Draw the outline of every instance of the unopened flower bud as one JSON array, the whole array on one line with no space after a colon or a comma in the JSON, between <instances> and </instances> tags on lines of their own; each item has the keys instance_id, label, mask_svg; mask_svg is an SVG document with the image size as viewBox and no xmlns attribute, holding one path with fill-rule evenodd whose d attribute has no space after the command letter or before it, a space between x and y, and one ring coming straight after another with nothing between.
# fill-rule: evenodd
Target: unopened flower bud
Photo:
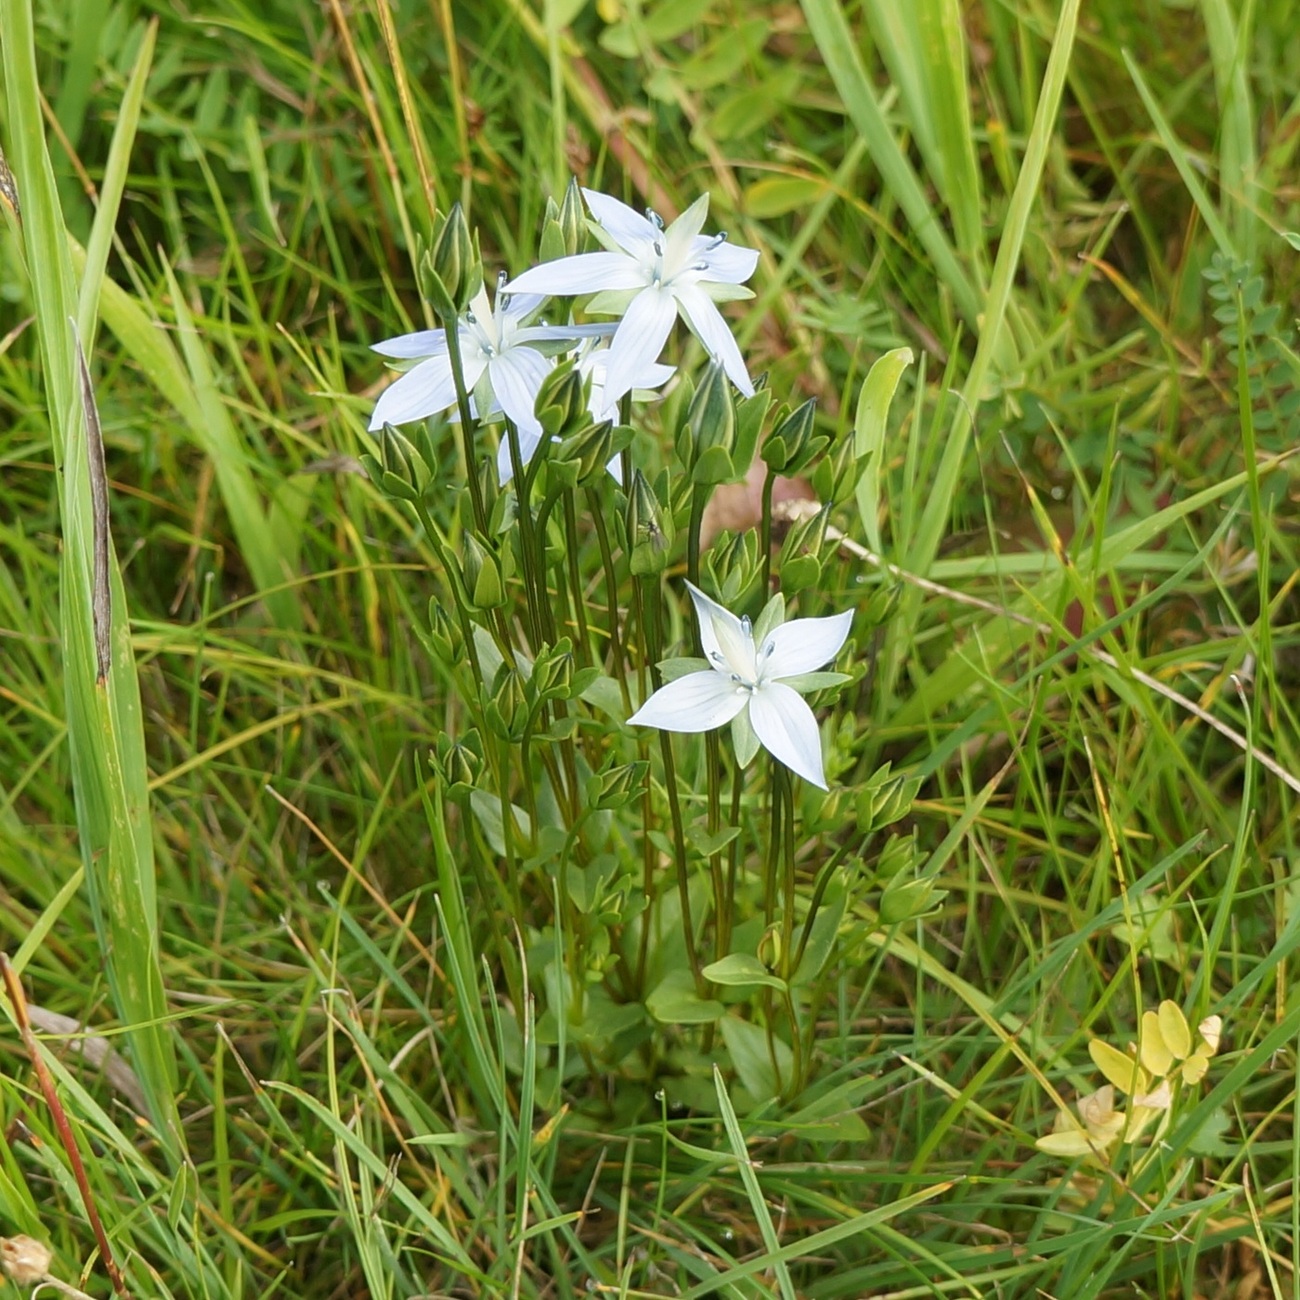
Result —
<instances>
[{"instance_id":1,"label":"unopened flower bud","mask_svg":"<svg viewBox=\"0 0 1300 1300\"><path fill-rule=\"evenodd\" d=\"M830 506L826 506L792 526L783 547L779 567L780 580L783 590L792 591L815 587L820 577L821 569L820 551L825 541L830 512Z\"/></svg>"},{"instance_id":2,"label":"unopened flower bud","mask_svg":"<svg viewBox=\"0 0 1300 1300\"><path fill-rule=\"evenodd\" d=\"M599 424L590 426L566 439L554 452L553 461L573 464L573 484L583 484L603 473L611 457L614 425L609 421L604 421Z\"/></svg>"},{"instance_id":3,"label":"unopened flower bud","mask_svg":"<svg viewBox=\"0 0 1300 1300\"><path fill-rule=\"evenodd\" d=\"M437 596L430 598L429 608L430 640L434 650L441 662L451 664L458 660L463 642L461 628L447 613Z\"/></svg>"},{"instance_id":4,"label":"unopened flower bud","mask_svg":"<svg viewBox=\"0 0 1300 1300\"><path fill-rule=\"evenodd\" d=\"M521 740L528 725L532 712L527 699L526 685L522 676L516 668L503 666L497 675L493 695L485 711L489 725L499 738L509 743L516 743Z\"/></svg>"},{"instance_id":5,"label":"unopened flower bud","mask_svg":"<svg viewBox=\"0 0 1300 1300\"><path fill-rule=\"evenodd\" d=\"M456 799L466 798L472 792L483 769L480 737L477 730L471 729L461 741L454 741L445 733L439 736L436 746L429 756L430 764L445 782L449 797Z\"/></svg>"},{"instance_id":6,"label":"unopened flower bud","mask_svg":"<svg viewBox=\"0 0 1300 1300\"><path fill-rule=\"evenodd\" d=\"M570 362L561 364L547 374L539 388L534 408L537 419L547 434L554 437L565 437L592 424L588 410L588 387L577 367Z\"/></svg>"},{"instance_id":7,"label":"unopened flower bud","mask_svg":"<svg viewBox=\"0 0 1300 1300\"><path fill-rule=\"evenodd\" d=\"M423 287L440 318L447 321L460 315L482 285L481 260L460 204L456 203L443 220L435 235L432 248L423 260L421 266Z\"/></svg>"},{"instance_id":8,"label":"unopened flower bud","mask_svg":"<svg viewBox=\"0 0 1300 1300\"><path fill-rule=\"evenodd\" d=\"M815 420L816 400L811 398L783 418L762 446L761 457L772 472L787 475L796 474L806 463L808 458L825 443L825 439L813 439Z\"/></svg>"},{"instance_id":9,"label":"unopened flower bud","mask_svg":"<svg viewBox=\"0 0 1300 1300\"><path fill-rule=\"evenodd\" d=\"M52 1251L48 1246L27 1235L19 1235L11 1238L0 1238L0 1268L17 1285L29 1285L41 1282L47 1277L52 1259Z\"/></svg>"},{"instance_id":10,"label":"unopened flower bud","mask_svg":"<svg viewBox=\"0 0 1300 1300\"><path fill-rule=\"evenodd\" d=\"M587 797L589 806L598 811L615 809L623 806L637 794L644 782L648 764L642 760L610 766L590 778L587 783Z\"/></svg>"},{"instance_id":11,"label":"unopened flower bud","mask_svg":"<svg viewBox=\"0 0 1300 1300\"><path fill-rule=\"evenodd\" d=\"M672 539L669 519L648 481L639 469L635 469L627 493L627 532L630 551L630 567L633 575L644 576L662 572L668 562Z\"/></svg>"},{"instance_id":12,"label":"unopened flower bud","mask_svg":"<svg viewBox=\"0 0 1300 1300\"><path fill-rule=\"evenodd\" d=\"M471 533L466 533L464 541L464 554L462 574L467 595L472 605L479 609L492 609L503 605L506 599L500 566L496 557Z\"/></svg>"},{"instance_id":13,"label":"unopened flower bud","mask_svg":"<svg viewBox=\"0 0 1300 1300\"><path fill-rule=\"evenodd\" d=\"M560 207L559 216L559 226L563 238L565 255L576 255L582 247L586 231L586 216L583 198L576 179L571 176Z\"/></svg>"},{"instance_id":14,"label":"unopened flower bud","mask_svg":"<svg viewBox=\"0 0 1300 1300\"><path fill-rule=\"evenodd\" d=\"M735 407L729 380L719 361L712 361L709 366L688 408L687 422L691 440L690 464L692 482L707 485L726 481L735 475L729 453L735 436Z\"/></svg>"},{"instance_id":15,"label":"unopened flower bud","mask_svg":"<svg viewBox=\"0 0 1300 1300\"><path fill-rule=\"evenodd\" d=\"M421 500L431 478L430 466L411 441L395 427L385 423L378 436L379 457L364 452L361 459L369 478L390 498L412 502Z\"/></svg>"},{"instance_id":16,"label":"unopened flower bud","mask_svg":"<svg viewBox=\"0 0 1300 1300\"><path fill-rule=\"evenodd\" d=\"M571 641L566 636L553 646L545 647L538 655L534 663L531 683L535 700L540 703L555 699L564 699L568 697L574 669L574 660Z\"/></svg>"},{"instance_id":17,"label":"unopened flower bud","mask_svg":"<svg viewBox=\"0 0 1300 1300\"><path fill-rule=\"evenodd\" d=\"M909 879L899 875L890 880L881 897L879 909L880 921L888 927L919 919L931 914L946 895L946 891L936 890L931 880L920 878Z\"/></svg>"}]
</instances>

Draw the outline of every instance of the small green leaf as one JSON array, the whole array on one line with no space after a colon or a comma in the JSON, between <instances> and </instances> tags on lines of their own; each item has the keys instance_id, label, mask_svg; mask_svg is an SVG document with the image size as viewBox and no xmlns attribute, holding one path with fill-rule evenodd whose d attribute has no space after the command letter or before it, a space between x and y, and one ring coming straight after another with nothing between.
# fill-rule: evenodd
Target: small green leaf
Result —
<instances>
[{"instance_id":1,"label":"small green leaf","mask_svg":"<svg viewBox=\"0 0 1300 1300\"><path fill-rule=\"evenodd\" d=\"M702 999L696 992L690 970L677 970L669 974L646 998L646 1008L655 1020L665 1024L701 1024L718 1020L725 1012L723 1005L717 1001Z\"/></svg>"},{"instance_id":2,"label":"small green leaf","mask_svg":"<svg viewBox=\"0 0 1300 1300\"><path fill-rule=\"evenodd\" d=\"M819 178L783 176L760 179L746 191L744 207L749 216L758 219L770 219L794 211L806 209L823 196L827 187L826 182Z\"/></svg>"},{"instance_id":3,"label":"small green leaf","mask_svg":"<svg viewBox=\"0 0 1300 1300\"><path fill-rule=\"evenodd\" d=\"M706 979L725 987L746 987L767 986L784 993L787 988L785 981L770 973L757 957L746 953L732 953L705 967L703 973Z\"/></svg>"}]
</instances>

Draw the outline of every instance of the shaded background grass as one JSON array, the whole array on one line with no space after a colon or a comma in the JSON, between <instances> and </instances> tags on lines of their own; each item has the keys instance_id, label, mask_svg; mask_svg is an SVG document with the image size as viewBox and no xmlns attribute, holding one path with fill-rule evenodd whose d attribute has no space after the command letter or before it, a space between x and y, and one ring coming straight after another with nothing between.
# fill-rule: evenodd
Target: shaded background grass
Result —
<instances>
[{"instance_id":1,"label":"shaded background grass","mask_svg":"<svg viewBox=\"0 0 1300 1300\"><path fill-rule=\"evenodd\" d=\"M718 226L764 251L746 350L778 393L817 395L825 423L845 435L858 382L881 350L906 343L923 358L886 479L888 557L907 569L1057 627L1049 638L844 560L843 590L893 591L897 614L873 636L878 660L856 699L860 753L926 777L913 823L933 847L1006 758L1016 765L943 870L943 912L883 947L847 934L837 1014L825 1025L820 1087L867 1124L813 1143L774 1114L746 1120L764 1192L800 1294L1224 1294L1240 1282L1294 1292L1294 1005L1288 1003L1297 858L1294 792L1228 740L1131 676L1137 666L1298 771L1297 479L1288 465L1243 477L1243 416L1252 411L1260 459L1294 448L1296 366L1285 335L1297 298L1295 150L1300 142L1300 7L1100 1L1085 6L1026 237L938 556L926 553L926 503L949 445L1059 14L1045 3L896 6L397 4L385 29L373 5L215 2L196 8L88 1L37 6L39 71L52 116L51 149L69 231L85 243L119 105L151 16L160 24L104 301L96 383L144 704L168 987L190 1163L173 1179L146 1138L134 1156L129 1112L93 1072L67 1104L83 1122L99 1201L143 1294L575 1294L589 1279L672 1295L754 1257L760 1280L732 1280L728 1294L767 1294L771 1260L717 1118L680 1108L670 1079L572 1091L567 1115L530 1150L480 1078L437 949L433 863L416 764L453 709L412 632L441 586L416 531L354 471L380 369L366 345L424 322L409 251L434 202L466 202L492 268L527 264L545 201L570 175L670 213L708 188ZM32 999L102 1030L115 1022L86 902L54 900L77 867L56 598L60 516L31 310L10 220L0 270L0 921L15 949L43 915L52 924L26 966ZM1232 1086L1215 1093L1139 1209L1058 1182L1061 1165L1032 1151L1055 1106L1018 1051L1069 1095L1087 1082L1086 1034L1134 1034L1133 955L1148 1005L1167 995L1228 1016ZM13 1231L43 1222L71 1276L91 1244L16 1048L5 1067L4 1208ZM1247 315L1262 331L1239 373L1231 261L1263 277ZM960 1179L891 1225L854 1216ZM1149 877L1153 890L1128 930L1120 881ZM521 1182L544 1229L520 1242L515 1199Z\"/></svg>"}]
</instances>

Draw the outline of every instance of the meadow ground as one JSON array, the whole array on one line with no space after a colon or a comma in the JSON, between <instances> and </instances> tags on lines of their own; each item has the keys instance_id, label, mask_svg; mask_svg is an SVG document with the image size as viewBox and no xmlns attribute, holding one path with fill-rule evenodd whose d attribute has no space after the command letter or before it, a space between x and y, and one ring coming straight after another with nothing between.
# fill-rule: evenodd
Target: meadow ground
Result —
<instances>
[{"instance_id":1,"label":"meadow ground","mask_svg":"<svg viewBox=\"0 0 1300 1300\"><path fill-rule=\"evenodd\" d=\"M0 941L12 962L0 1081L0 1259L16 1278L144 1297L991 1296L1300 1297L1295 950L1300 937L1300 456L1300 187L1300 5L1294 0L916 0L696 0L0 1ZM486 281L594 243L569 178L671 220L708 192L707 232L759 253L748 300L723 307L760 394L741 402L682 327L665 353L678 372L627 433L596 430L557 384L552 442L504 489L490 455L503 425L433 417L379 438L366 428L392 374L370 345L438 323L422 256L456 202L476 233ZM687 577L739 614L768 613L741 723L702 737L628 726L627 717L698 648ZM853 613L837 674L796 681L816 712L827 794L760 748L764 639L779 620ZM766 504L756 486L764 454L796 483ZM53 1262L14 1263L25 1235L53 1246Z\"/></svg>"}]
</instances>

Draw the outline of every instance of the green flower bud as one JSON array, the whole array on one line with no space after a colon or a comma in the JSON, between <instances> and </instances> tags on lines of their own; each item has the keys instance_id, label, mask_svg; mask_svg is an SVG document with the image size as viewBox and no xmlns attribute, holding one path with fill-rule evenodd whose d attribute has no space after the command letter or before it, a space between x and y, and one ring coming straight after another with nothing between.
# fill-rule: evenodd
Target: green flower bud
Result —
<instances>
[{"instance_id":1,"label":"green flower bud","mask_svg":"<svg viewBox=\"0 0 1300 1300\"><path fill-rule=\"evenodd\" d=\"M608 766L588 780L586 790L589 807L597 811L611 810L622 807L640 792L649 764L641 760L628 763Z\"/></svg>"},{"instance_id":2,"label":"green flower bud","mask_svg":"<svg viewBox=\"0 0 1300 1300\"><path fill-rule=\"evenodd\" d=\"M559 365L546 376L539 389L535 403L535 414L547 434L554 437L566 437L592 424L587 406L589 389L581 374L571 361Z\"/></svg>"},{"instance_id":3,"label":"green flower bud","mask_svg":"<svg viewBox=\"0 0 1300 1300\"><path fill-rule=\"evenodd\" d=\"M724 482L735 475L729 454L735 437L736 413L729 380L720 364L714 360L709 366L691 401L687 417L691 440L690 468L692 482L705 485Z\"/></svg>"},{"instance_id":4,"label":"green flower bud","mask_svg":"<svg viewBox=\"0 0 1300 1300\"><path fill-rule=\"evenodd\" d=\"M460 315L482 285L482 266L475 240L471 236L461 204L456 203L442 221L435 235L432 247L421 261L422 285L440 319L447 321Z\"/></svg>"},{"instance_id":5,"label":"green flower bud","mask_svg":"<svg viewBox=\"0 0 1300 1300\"><path fill-rule=\"evenodd\" d=\"M661 573L668 563L672 542L671 523L649 483L639 469L634 469L632 481L627 490L627 509L626 524L630 555L630 568L633 575L642 576Z\"/></svg>"},{"instance_id":6,"label":"green flower bud","mask_svg":"<svg viewBox=\"0 0 1300 1300\"><path fill-rule=\"evenodd\" d=\"M523 736L533 712L527 698L526 682L516 668L504 666L497 673L492 698L488 701L485 712L489 726L499 738L510 743L517 743Z\"/></svg>"},{"instance_id":7,"label":"green flower bud","mask_svg":"<svg viewBox=\"0 0 1300 1300\"><path fill-rule=\"evenodd\" d=\"M586 215L584 201L576 179L571 176L559 212L559 224L564 243L564 253L569 256L576 255L582 247L586 233Z\"/></svg>"},{"instance_id":8,"label":"green flower bud","mask_svg":"<svg viewBox=\"0 0 1300 1300\"><path fill-rule=\"evenodd\" d=\"M430 764L446 784L448 796L457 800L467 798L474 788L483 769L481 743L477 730L471 730L462 741L454 741L444 733L440 735L434 750L429 755Z\"/></svg>"},{"instance_id":9,"label":"green flower bud","mask_svg":"<svg viewBox=\"0 0 1300 1300\"><path fill-rule=\"evenodd\" d=\"M813 433L815 422L816 399L809 399L782 419L762 446L761 457L773 473L791 475L798 472L810 454L821 448L814 446ZM818 443L824 445L827 440L819 438Z\"/></svg>"},{"instance_id":10,"label":"green flower bud","mask_svg":"<svg viewBox=\"0 0 1300 1300\"><path fill-rule=\"evenodd\" d=\"M611 458L614 426L611 421L605 421L597 425L592 425L568 438L554 452L552 460L574 465L574 485L585 483L602 474Z\"/></svg>"},{"instance_id":11,"label":"green flower bud","mask_svg":"<svg viewBox=\"0 0 1300 1300\"><path fill-rule=\"evenodd\" d=\"M730 609L742 603L744 596L758 576L760 568L759 539L757 532L753 529L733 535L722 534L714 543L704 560L719 601Z\"/></svg>"},{"instance_id":12,"label":"green flower bud","mask_svg":"<svg viewBox=\"0 0 1300 1300\"><path fill-rule=\"evenodd\" d=\"M821 572L820 552L825 540L830 511L829 505L792 526L783 546L778 567L782 590L793 591L817 586Z\"/></svg>"},{"instance_id":13,"label":"green flower bud","mask_svg":"<svg viewBox=\"0 0 1300 1300\"><path fill-rule=\"evenodd\" d=\"M931 880L916 878L909 879L899 875L890 880L881 897L879 911L881 922L888 927L920 919L933 914L946 895L947 891L937 890Z\"/></svg>"},{"instance_id":14,"label":"green flower bud","mask_svg":"<svg viewBox=\"0 0 1300 1300\"><path fill-rule=\"evenodd\" d=\"M473 533L466 533L464 541L464 554L462 572L465 589L471 604L478 609L492 609L503 605L506 599L500 565L497 559L478 539Z\"/></svg>"},{"instance_id":15,"label":"green flower bud","mask_svg":"<svg viewBox=\"0 0 1300 1300\"><path fill-rule=\"evenodd\" d=\"M440 660L447 665L459 661L463 641L461 630L457 623L450 618L438 597L432 597L429 603L430 641Z\"/></svg>"},{"instance_id":16,"label":"green flower bud","mask_svg":"<svg viewBox=\"0 0 1300 1300\"><path fill-rule=\"evenodd\" d=\"M553 646L544 647L534 662L531 682L533 697L536 703L543 703L555 699L568 699L574 671L574 659L571 640L565 636Z\"/></svg>"},{"instance_id":17,"label":"green flower bud","mask_svg":"<svg viewBox=\"0 0 1300 1300\"><path fill-rule=\"evenodd\" d=\"M369 476L384 493L392 498L412 502L421 500L432 476L428 463L409 439L391 424L385 424L378 435L379 457L364 453L362 460Z\"/></svg>"}]
</instances>

